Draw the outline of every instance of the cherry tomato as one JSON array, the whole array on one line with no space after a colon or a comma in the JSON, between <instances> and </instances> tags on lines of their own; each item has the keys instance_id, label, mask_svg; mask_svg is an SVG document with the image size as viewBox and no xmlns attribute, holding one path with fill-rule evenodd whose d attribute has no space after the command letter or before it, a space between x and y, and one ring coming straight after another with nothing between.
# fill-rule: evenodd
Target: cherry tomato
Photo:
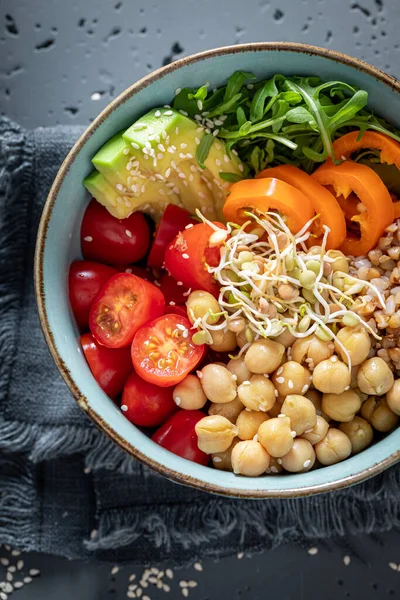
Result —
<instances>
[{"instance_id":1,"label":"cherry tomato","mask_svg":"<svg viewBox=\"0 0 400 600\"><path fill-rule=\"evenodd\" d=\"M164 294L167 306L171 302L177 304L185 304L187 297L187 289L183 286L181 281L177 281L171 276L167 274L164 274L159 281L161 290ZM186 292L186 296L184 295Z\"/></svg>"},{"instance_id":2,"label":"cherry tomato","mask_svg":"<svg viewBox=\"0 0 400 600\"><path fill-rule=\"evenodd\" d=\"M129 348L115 349L111 349L100 345L90 333L81 336L80 340L85 356L93 375L100 386L109 397L113 399L123 390L126 381L133 368Z\"/></svg>"},{"instance_id":3,"label":"cherry tomato","mask_svg":"<svg viewBox=\"0 0 400 600\"><path fill-rule=\"evenodd\" d=\"M183 231L188 224L193 224L197 222L191 216L189 212L173 204L169 204L165 210L159 225L156 231L154 240L150 252L147 263L149 267L161 268L163 264L165 251L168 245L176 236L181 231Z\"/></svg>"},{"instance_id":4,"label":"cherry tomato","mask_svg":"<svg viewBox=\"0 0 400 600\"><path fill-rule=\"evenodd\" d=\"M187 313L186 306L184 305L167 305L165 309L165 314L173 314L187 318Z\"/></svg>"},{"instance_id":5,"label":"cherry tomato","mask_svg":"<svg viewBox=\"0 0 400 600\"><path fill-rule=\"evenodd\" d=\"M214 230L207 224L200 223L190 228L185 230L177 235L168 247L165 253L165 267L170 273L174 279L182 282L184 287L194 290L205 290L217 297L219 293L219 286L215 281L212 274L207 271L207 265L216 266L220 263L220 246L209 247L209 239ZM219 227L224 228L222 224L216 223Z\"/></svg>"},{"instance_id":6,"label":"cherry tomato","mask_svg":"<svg viewBox=\"0 0 400 600\"><path fill-rule=\"evenodd\" d=\"M89 324L92 333L99 343L111 348L118 348L130 345L137 330L146 323L163 314L165 309L165 299L158 287L132 274L119 273L109 280L96 298L90 311Z\"/></svg>"},{"instance_id":7,"label":"cherry tomato","mask_svg":"<svg viewBox=\"0 0 400 600\"><path fill-rule=\"evenodd\" d=\"M175 385L182 380L188 373L194 369L201 360L204 352L204 346L197 346L191 342L192 333L189 319L176 315L168 314L154 320L140 328L135 335L132 345L132 359L135 370L145 380L163 387L167 387Z\"/></svg>"},{"instance_id":8,"label":"cherry tomato","mask_svg":"<svg viewBox=\"0 0 400 600\"><path fill-rule=\"evenodd\" d=\"M135 265L112 265L118 270L116 271L121 272L130 273L142 278L154 284L155 278L151 270L143 267L139 267Z\"/></svg>"},{"instance_id":9,"label":"cherry tomato","mask_svg":"<svg viewBox=\"0 0 400 600\"><path fill-rule=\"evenodd\" d=\"M136 425L146 427L158 427L168 419L178 408L173 399L173 388L163 388L143 380L140 376L133 372L129 377L125 385L121 402L121 407L128 420Z\"/></svg>"},{"instance_id":10,"label":"cherry tomato","mask_svg":"<svg viewBox=\"0 0 400 600\"><path fill-rule=\"evenodd\" d=\"M153 434L152 439L156 443L177 455L196 463L206 466L209 462L209 456L199 449L197 443L197 436L195 430L195 426L205 415L201 411L195 410L180 410L174 414Z\"/></svg>"},{"instance_id":11,"label":"cherry tomato","mask_svg":"<svg viewBox=\"0 0 400 600\"><path fill-rule=\"evenodd\" d=\"M150 233L148 224L142 213L136 212L125 219L118 219L111 215L107 210L93 198L86 209L82 222L81 231L81 245L84 258L90 260L96 260L110 264L128 264L136 262L144 257L149 247Z\"/></svg>"},{"instance_id":12,"label":"cherry tomato","mask_svg":"<svg viewBox=\"0 0 400 600\"><path fill-rule=\"evenodd\" d=\"M97 295L108 280L118 272L117 270L112 267L95 262L87 261L74 261L71 265L69 273L69 294L70 302L73 314L80 329L88 329L90 308Z\"/></svg>"}]
</instances>

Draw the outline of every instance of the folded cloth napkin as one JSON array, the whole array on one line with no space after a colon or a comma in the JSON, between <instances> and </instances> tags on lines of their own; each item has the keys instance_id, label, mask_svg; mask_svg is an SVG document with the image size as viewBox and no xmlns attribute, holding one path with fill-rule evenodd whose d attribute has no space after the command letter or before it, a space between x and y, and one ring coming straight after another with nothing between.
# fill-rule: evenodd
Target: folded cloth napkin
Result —
<instances>
[{"instance_id":1,"label":"folded cloth napkin","mask_svg":"<svg viewBox=\"0 0 400 600\"><path fill-rule=\"evenodd\" d=\"M168 559L169 563L182 564L206 556L221 556L242 550L256 551L290 541L307 543L360 533L374 533L400 527L400 467L396 466L377 477L347 490L302 499L253 501L220 498L172 483L144 467L123 452L93 426L72 398L53 364L41 333L34 300L32 271L36 233L44 201L61 162L70 147L82 131L81 127L40 128L29 133L3 117L0 121L0 541L24 549L52 553L72 558L130 561L144 564Z\"/></svg>"}]
</instances>

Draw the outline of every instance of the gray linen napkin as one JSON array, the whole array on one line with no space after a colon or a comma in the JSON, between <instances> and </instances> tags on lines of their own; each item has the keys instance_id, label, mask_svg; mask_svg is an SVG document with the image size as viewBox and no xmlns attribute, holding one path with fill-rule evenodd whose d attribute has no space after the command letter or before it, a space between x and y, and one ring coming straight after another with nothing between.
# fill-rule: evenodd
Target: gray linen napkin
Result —
<instances>
[{"instance_id":1,"label":"gray linen napkin","mask_svg":"<svg viewBox=\"0 0 400 600\"><path fill-rule=\"evenodd\" d=\"M182 564L205 556L221 556L242 550L256 551L290 541L304 543L360 533L374 533L400 527L400 466L396 466L377 477L351 489L306 499L257 501L233 500L213 496L174 484L157 475L130 458L94 427L76 405L52 362L39 327L33 292L32 269L36 232L45 198L63 158L82 130L81 127L57 127L26 132L5 118L0 120L0 541L25 549L52 553L72 558L88 558L106 560L126 560L143 564L168 559L169 563Z\"/></svg>"}]
</instances>

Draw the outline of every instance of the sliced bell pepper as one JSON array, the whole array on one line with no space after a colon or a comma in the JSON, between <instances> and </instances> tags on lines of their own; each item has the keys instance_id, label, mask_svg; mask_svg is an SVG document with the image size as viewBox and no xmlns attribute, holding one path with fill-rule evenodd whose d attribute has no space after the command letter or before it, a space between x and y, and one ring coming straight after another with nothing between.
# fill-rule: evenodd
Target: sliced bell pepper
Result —
<instances>
[{"instance_id":1,"label":"sliced bell pepper","mask_svg":"<svg viewBox=\"0 0 400 600\"><path fill-rule=\"evenodd\" d=\"M291 185L276 178L265 178L261 179L255 179L243 180L233 184L230 188L228 197L224 205L223 211L225 218L229 221L242 224L249 218L244 214L246 210L253 210L258 212L277 211L286 219L286 224L292 233L297 234L307 222L314 217L315 213L310 200L300 191Z\"/></svg>"},{"instance_id":2,"label":"sliced bell pepper","mask_svg":"<svg viewBox=\"0 0 400 600\"><path fill-rule=\"evenodd\" d=\"M334 153L336 158L344 160L350 158L353 153L362 149L376 149L381 151L380 158L381 163L393 164L400 169L400 145L398 142L386 135L378 132L368 130L363 133L359 140L360 132L359 130L344 135L337 139L333 144Z\"/></svg>"},{"instance_id":3,"label":"sliced bell pepper","mask_svg":"<svg viewBox=\"0 0 400 600\"><path fill-rule=\"evenodd\" d=\"M327 240L327 249L336 249L344 242L346 235L346 225L344 216L337 200L333 194L309 175L295 166L287 165L283 165L262 170L256 178L274 177L293 186L308 197L316 213L319 214L319 219L314 222L311 229L317 240L314 236L309 240L313 245L320 244L324 233L322 227L324 225L328 226L330 230Z\"/></svg>"},{"instance_id":4,"label":"sliced bell pepper","mask_svg":"<svg viewBox=\"0 0 400 600\"><path fill-rule=\"evenodd\" d=\"M366 211L352 216L351 221L358 224L360 228L360 238L348 231L347 238L339 249L346 254L357 256L364 255L376 245L385 228L394 221L394 211L392 199L386 187L376 173L367 166L351 161L346 161L338 165L329 160L316 170L312 175L321 185L333 187L337 196L343 195L347 199L353 191L365 207Z\"/></svg>"}]
</instances>

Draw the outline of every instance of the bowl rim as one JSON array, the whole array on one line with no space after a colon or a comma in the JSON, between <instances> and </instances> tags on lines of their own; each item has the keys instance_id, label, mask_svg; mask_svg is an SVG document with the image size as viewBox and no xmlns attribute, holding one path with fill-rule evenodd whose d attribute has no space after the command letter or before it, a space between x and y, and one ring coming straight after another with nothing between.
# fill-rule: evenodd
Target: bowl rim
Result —
<instances>
[{"instance_id":1,"label":"bowl rim","mask_svg":"<svg viewBox=\"0 0 400 600\"><path fill-rule=\"evenodd\" d=\"M338 490L360 482L383 471L400 460L400 449L380 461L358 472L328 483L310 485L301 488L293 487L282 490L275 490L227 488L183 474L145 455L135 446L122 437L92 408L74 380L69 369L59 354L49 322L47 314L44 280L44 258L48 229L52 213L59 191L70 168L82 148L98 128L113 111L138 92L170 73L183 67L212 57L246 52L281 51L298 53L321 57L352 67L373 77L400 94L400 81L373 66L357 58L325 48L296 42L258 42L227 46L211 49L190 55L158 69L145 76L129 87L107 105L81 135L67 155L58 171L45 202L38 229L34 261L34 286L40 324L52 357L61 375L79 406L104 433L133 457L160 474L178 483L188 485L197 489L225 496L250 499L285 498L303 497L334 490Z\"/></svg>"}]
</instances>

